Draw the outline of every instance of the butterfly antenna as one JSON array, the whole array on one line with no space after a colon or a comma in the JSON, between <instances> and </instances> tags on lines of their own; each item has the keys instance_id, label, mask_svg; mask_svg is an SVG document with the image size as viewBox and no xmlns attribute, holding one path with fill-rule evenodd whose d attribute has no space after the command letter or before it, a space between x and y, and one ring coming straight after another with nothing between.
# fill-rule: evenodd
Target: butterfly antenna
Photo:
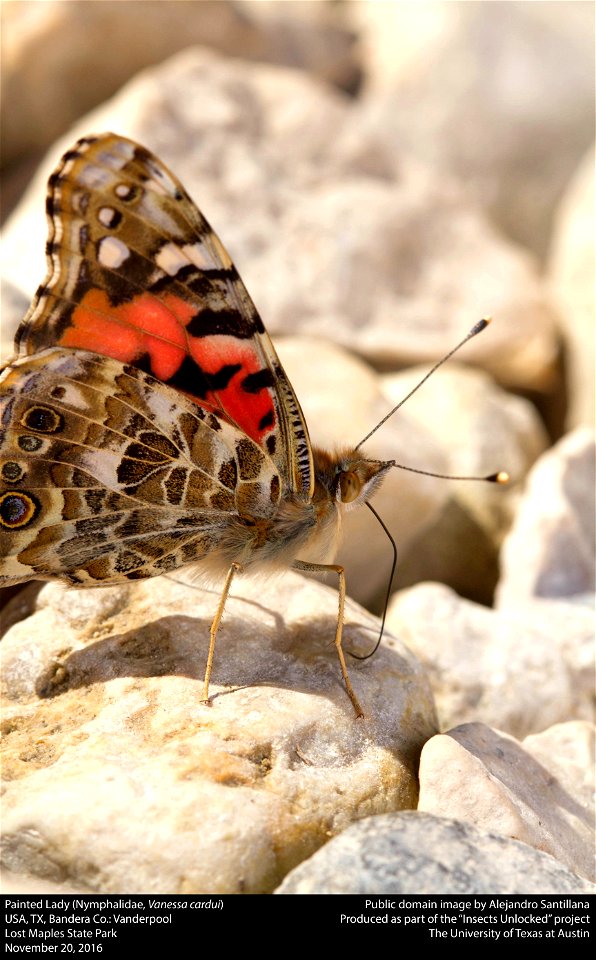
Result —
<instances>
[{"instance_id":1,"label":"butterfly antenna","mask_svg":"<svg viewBox=\"0 0 596 960\"><path fill-rule=\"evenodd\" d=\"M429 370L425 376L420 381L395 407L391 409L375 427L356 445L355 450L359 449L386 421L390 419L397 410L430 378L434 372L448 360L466 343L485 329L491 321L492 317L484 317L474 325L465 337Z\"/></svg>"},{"instance_id":2,"label":"butterfly antenna","mask_svg":"<svg viewBox=\"0 0 596 960\"><path fill-rule=\"evenodd\" d=\"M389 600L394 576L397 563L397 549L395 541L386 525L380 516L368 501L366 505L373 514L386 534L392 546L393 554L393 561L384 604L380 632L376 643L372 650L366 655L360 655L347 651L352 658L363 660L369 659L375 654L381 642L383 636Z\"/></svg>"},{"instance_id":3,"label":"butterfly antenna","mask_svg":"<svg viewBox=\"0 0 596 960\"><path fill-rule=\"evenodd\" d=\"M457 475L448 475L415 468L398 463L395 461L390 461L392 466L405 471L436 478L452 480L481 481L495 483L502 485L508 484L510 478L509 474L505 471L500 471L485 476Z\"/></svg>"},{"instance_id":4,"label":"butterfly antenna","mask_svg":"<svg viewBox=\"0 0 596 960\"><path fill-rule=\"evenodd\" d=\"M454 355L462 346L485 329L491 321L491 317L484 317L474 325L468 333L459 343L434 365L418 383L397 405L393 407L379 423L356 445L355 450L360 448L432 375L435 371ZM366 660L373 656L377 650L383 637L387 611L397 562L397 549L394 538L380 516L370 503L366 501L366 505L373 514L386 534L392 546L393 554L393 560L384 603L380 631L376 644L370 652L363 656L347 651L353 659ZM443 479L483 481L504 484L509 482L509 474L503 470L484 476L467 476L440 474L411 467L392 461L392 466L417 474Z\"/></svg>"}]
</instances>

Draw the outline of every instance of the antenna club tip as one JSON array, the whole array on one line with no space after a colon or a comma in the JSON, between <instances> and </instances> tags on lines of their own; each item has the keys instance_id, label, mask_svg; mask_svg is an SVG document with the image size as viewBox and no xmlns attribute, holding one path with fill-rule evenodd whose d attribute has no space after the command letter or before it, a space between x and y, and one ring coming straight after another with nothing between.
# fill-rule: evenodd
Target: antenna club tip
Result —
<instances>
[{"instance_id":1,"label":"antenna club tip","mask_svg":"<svg viewBox=\"0 0 596 960\"><path fill-rule=\"evenodd\" d=\"M501 485L505 485L509 482L510 478L509 474L505 471L500 471L485 478L485 481L497 483Z\"/></svg>"},{"instance_id":2,"label":"antenna club tip","mask_svg":"<svg viewBox=\"0 0 596 960\"><path fill-rule=\"evenodd\" d=\"M488 316L485 316L474 325L470 331L468 335L468 339L478 334L484 330L492 321L492 317Z\"/></svg>"}]
</instances>

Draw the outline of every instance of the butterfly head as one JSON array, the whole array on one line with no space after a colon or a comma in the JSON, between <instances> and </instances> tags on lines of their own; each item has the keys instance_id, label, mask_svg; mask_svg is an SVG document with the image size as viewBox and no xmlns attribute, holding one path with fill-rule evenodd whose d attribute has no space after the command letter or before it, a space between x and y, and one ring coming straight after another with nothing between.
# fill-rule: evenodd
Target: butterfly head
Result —
<instances>
[{"instance_id":1,"label":"butterfly head","mask_svg":"<svg viewBox=\"0 0 596 960\"><path fill-rule=\"evenodd\" d=\"M314 449L314 458L317 487L320 495L337 501L348 509L367 502L381 483L386 472L394 465L394 461L380 461L367 459L352 449L333 454Z\"/></svg>"}]
</instances>

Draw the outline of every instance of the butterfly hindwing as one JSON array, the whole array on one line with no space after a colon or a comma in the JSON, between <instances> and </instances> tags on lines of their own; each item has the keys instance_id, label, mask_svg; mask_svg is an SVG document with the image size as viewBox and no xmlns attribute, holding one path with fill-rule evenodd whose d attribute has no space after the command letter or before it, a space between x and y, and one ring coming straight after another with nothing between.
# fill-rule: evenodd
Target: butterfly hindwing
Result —
<instances>
[{"instance_id":1,"label":"butterfly hindwing","mask_svg":"<svg viewBox=\"0 0 596 960\"><path fill-rule=\"evenodd\" d=\"M230 564L225 552L236 525L248 516L253 523L271 516L278 507L281 485L274 464L258 445L231 425L136 368L86 352L52 348L18 361L2 375L2 412L0 500L2 571L7 583L38 577L61 576L73 583L113 582L156 575L209 555L214 570L220 553L222 571Z\"/></svg>"},{"instance_id":2,"label":"butterfly hindwing","mask_svg":"<svg viewBox=\"0 0 596 960\"><path fill-rule=\"evenodd\" d=\"M203 409L216 414L259 445L273 461L287 489L308 500L313 490L312 455L305 421L294 393L261 320L227 252L179 182L161 162L146 149L122 137L109 134L81 139L64 157L49 182L47 207L49 224L48 261L50 270L17 334L18 353L29 355L54 345L101 354L136 367L188 396Z\"/></svg>"}]
</instances>

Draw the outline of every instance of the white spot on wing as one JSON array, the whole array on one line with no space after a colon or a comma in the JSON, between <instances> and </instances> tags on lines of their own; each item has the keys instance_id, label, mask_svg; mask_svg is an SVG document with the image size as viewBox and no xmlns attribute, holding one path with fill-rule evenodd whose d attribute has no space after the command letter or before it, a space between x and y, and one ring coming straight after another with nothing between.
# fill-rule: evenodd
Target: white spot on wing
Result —
<instances>
[{"instance_id":1,"label":"white spot on wing","mask_svg":"<svg viewBox=\"0 0 596 960\"><path fill-rule=\"evenodd\" d=\"M101 484L109 488L113 486L118 473L118 468L122 459L122 450L111 451L104 446L101 451L81 448L80 453L80 461L79 466L88 472Z\"/></svg>"},{"instance_id":2,"label":"white spot on wing","mask_svg":"<svg viewBox=\"0 0 596 960\"><path fill-rule=\"evenodd\" d=\"M188 259L183 253L180 247L174 243L170 242L163 245L159 250L155 258L157 265L166 273L171 276L175 276L180 269L188 265Z\"/></svg>"},{"instance_id":3,"label":"white spot on wing","mask_svg":"<svg viewBox=\"0 0 596 960\"><path fill-rule=\"evenodd\" d=\"M104 266L110 268L118 268L130 255L130 251L126 244L114 237L106 237L100 242L98 258L100 263Z\"/></svg>"},{"instance_id":4,"label":"white spot on wing","mask_svg":"<svg viewBox=\"0 0 596 960\"><path fill-rule=\"evenodd\" d=\"M180 269L191 264L202 270L208 271L219 265L207 248L201 242L179 246L172 242L163 245L155 258L156 262L160 268L170 276L175 276Z\"/></svg>"},{"instance_id":5,"label":"white spot on wing","mask_svg":"<svg viewBox=\"0 0 596 960\"><path fill-rule=\"evenodd\" d=\"M70 383L65 380L64 382L60 381L60 385L64 391L63 395L59 398L60 403L88 412L90 404L89 399L79 385L75 383Z\"/></svg>"},{"instance_id":6,"label":"white spot on wing","mask_svg":"<svg viewBox=\"0 0 596 960\"><path fill-rule=\"evenodd\" d=\"M109 227L111 226L115 213L114 209L110 207L102 207L98 212L98 219L104 226Z\"/></svg>"}]
</instances>

